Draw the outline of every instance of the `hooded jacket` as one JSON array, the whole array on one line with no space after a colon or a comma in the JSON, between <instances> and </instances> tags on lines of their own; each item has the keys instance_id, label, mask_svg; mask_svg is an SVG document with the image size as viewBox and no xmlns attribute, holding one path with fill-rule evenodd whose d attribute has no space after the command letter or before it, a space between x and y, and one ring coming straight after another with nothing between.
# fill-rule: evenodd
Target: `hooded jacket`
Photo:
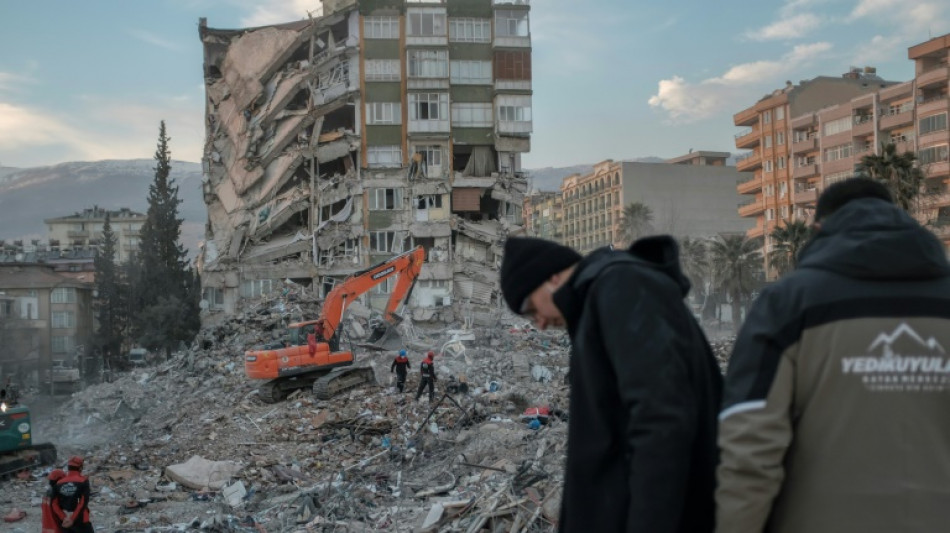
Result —
<instances>
[{"instance_id":1,"label":"hooded jacket","mask_svg":"<svg viewBox=\"0 0 950 533\"><path fill-rule=\"evenodd\" d=\"M567 460L560 526L562 532L603 532L698 533L712 531L713 523L716 450L716 416L721 396L721 376L705 337L683 300L690 286L680 269L676 242L667 236L639 240L628 251L597 250L582 260L562 287L554 295L554 301L565 318L573 349L570 367L571 383Z\"/></svg>"},{"instance_id":2,"label":"hooded jacket","mask_svg":"<svg viewBox=\"0 0 950 533\"><path fill-rule=\"evenodd\" d=\"M728 368L720 426L721 464L718 471L717 510L718 531L733 533L769 531L818 533L852 531L864 533L946 531L950 485L950 270L941 242L896 206L874 198L850 201L823 223L822 228L801 252L799 268L761 293L741 330Z\"/></svg>"}]
</instances>

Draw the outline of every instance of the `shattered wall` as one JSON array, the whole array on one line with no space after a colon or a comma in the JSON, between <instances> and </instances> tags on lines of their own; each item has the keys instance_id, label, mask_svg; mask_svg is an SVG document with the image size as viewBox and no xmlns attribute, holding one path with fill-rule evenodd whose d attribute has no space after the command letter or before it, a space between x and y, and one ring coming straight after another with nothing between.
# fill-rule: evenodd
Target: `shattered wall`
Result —
<instances>
[{"instance_id":1,"label":"shattered wall","mask_svg":"<svg viewBox=\"0 0 950 533\"><path fill-rule=\"evenodd\" d=\"M497 23L492 0L452 0L437 7L423 7L396 0L384 2L364 1L333 2L326 16L285 24L238 30L210 29L202 18L199 31L205 52L204 67L207 93L204 198L209 210L205 241L199 258L206 303L205 322L232 315L241 301L281 287L285 278L307 286L319 297L348 276L418 245L425 247L427 260L408 304L414 320L486 322L501 305L497 285L497 264L501 243L508 234L521 231L526 180L520 169L520 155L530 148L530 68L496 74L480 67L504 52L495 50L489 31L478 39L459 29L468 24L484 28ZM380 309L389 297L390 282L375 287L363 300ZM507 5L504 16L527 17L527 5L514 15ZM531 56L524 39L517 54ZM433 25L419 25L418 20L434 20Z\"/></svg>"}]
</instances>

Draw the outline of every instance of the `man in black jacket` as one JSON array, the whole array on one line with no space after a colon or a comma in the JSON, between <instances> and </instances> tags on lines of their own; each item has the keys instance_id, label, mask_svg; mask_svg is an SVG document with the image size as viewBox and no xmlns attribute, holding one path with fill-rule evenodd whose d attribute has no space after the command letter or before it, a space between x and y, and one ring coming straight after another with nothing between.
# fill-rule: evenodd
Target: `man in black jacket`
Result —
<instances>
[{"instance_id":1,"label":"man in black jacket","mask_svg":"<svg viewBox=\"0 0 950 533\"><path fill-rule=\"evenodd\" d=\"M397 388L398 392L403 393L408 371L409 361L406 350L400 350L398 354L395 358L391 366L391 373L395 370L397 377Z\"/></svg>"},{"instance_id":2,"label":"man in black jacket","mask_svg":"<svg viewBox=\"0 0 950 533\"><path fill-rule=\"evenodd\" d=\"M680 269L676 242L665 236L639 240L627 251L600 249L583 258L568 247L536 238L512 238L506 242L500 280L505 299L513 312L532 317L538 328L566 327L572 341L570 415L565 482L559 527L562 532L598 532L705 533L713 529L716 446L716 417L721 395L721 376L705 337L683 300L690 286Z\"/></svg>"},{"instance_id":3,"label":"man in black jacket","mask_svg":"<svg viewBox=\"0 0 950 533\"><path fill-rule=\"evenodd\" d=\"M717 531L732 533L918 532L947 531L950 469L950 265L940 241L895 204L885 186L865 177L833 183L819 197L815 216L817 233L800 253L797 269L762 291L745 320L729 363L719 433L721 450L717 494Z\"/></svg>"}]
</instances>

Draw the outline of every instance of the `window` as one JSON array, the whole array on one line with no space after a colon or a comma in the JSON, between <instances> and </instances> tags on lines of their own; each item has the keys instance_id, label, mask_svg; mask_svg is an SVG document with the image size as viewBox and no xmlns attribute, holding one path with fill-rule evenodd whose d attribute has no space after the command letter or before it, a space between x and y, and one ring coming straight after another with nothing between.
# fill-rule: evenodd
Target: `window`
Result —
<instances>
[{"instance_id":1,"label":"window","mask_svg":"<svg viewBox=\"0 0 950 533\"><path fill-rule=\"evenodd\" d=\"M203 290L203 299L208 302L209 308L214 309L220 309L224 307L224 290L219 287L205 287Z\"/></svg>"},{"instance_id":2,"label":"window","mask_svg":"<svg viewBox=\"0 0 950 533\"><path fill-rule=\"evenodd\" d=\"M71 336L51 336L51 348L52 352L62 354L70 353L75 348L75 339Z\"/></svg>"},{"instance_id":3,"label":"window","mask_svg":"<svg viewBox=\"0 0 950 533\"><path fill-rule=\"evenodd\" d=\"M947 128L947 113L943 113L941 114L933 115L919 119L919 131L921 135L935 131L946 130Z\"/></svg>"},{"instance_id":4,"label":"window","mask_svg":"<svg viewBox=\"0 0 950 533\"><path fill-rule=\"evenodd\" d=\"M826 175L825 178L825 184L827 185L853 177L853 170L848 170L840 172Z\"/></svg>"},{"instance_id":5,"label":"window","mask_svg":"<svg viewBox=\"0 0 950 533\"><path fill-rule=\"evenodd\" d=\"M280 280L270 279L262 279L258 280L246 280L241 283L241 294L242 298L256 298L264 296L280 288L281 284Z\"/></svg>"},{"instance_id":6,"label":"window","mask_svg":"<svg viewBox=\"0 0 950 533\"><path fill-rule=\"evenodd\" d=\"M785 143L785 133L783 132L777 132L776 135L776 145L784 145Z\"/></svg>"},{"instance_id":7,"label":"window","mask_svg":"<svg viewBox=\"0 0 950 533\"><path fill-rule=\"evenodd\" d=\"M444 78L448 77L448 54L447 50L410 50L408 53L408 76L414 78Z\"/></svg>"},{"instance_id":8,"label":"window","mask_svg":"<svg viewBox=\"0 0 950 533\"><path fill-rule=\"evenodd\" d=\"M478 61L460 60L460 61L450 61L450 79L452 84L491 84L492 80L492 69L490 61Z\"/></svg>"},{"instance_id":9,"label":"window","mask_svg":"<svg viewBox=\"0 0 950 533\"><path fill-rule=\"evenodd\" d=\"M912 131L905 131L901 132L892 132L889 137L891 143L908 142L914 139L914 135Z\"/></svg>"},{"instance_id":10,"label":"window","mask_svg":"<svg viewBox=\"0 0 950 533\"><path fill-rule=\"evenodd\" d=\"M371 288L371 294L380 295L387 295L391 294L394 287L395 281L395 277L391 277L384 280L380 283L376 285Z\"/></svg>"},{"instance_id":11,"label":"window","mask_svg":"<svg viewBox=\"0 0 950 533\"><path fill-rule=\"evenodd\" d=\"M442 166L442 145L417 145L413 147L413 153L423 153L423 161L430 167Z\"/></svg>"},{"instance_id":12,"label":"window","mask_svg":"<svg viewBox=\"0 0 950 533\"><path fill-rule=\"evenodd\" d=\"M788 206L787 206L782 205L780 209L780 215L782 219L787 219L788 217Z\"/></svg>"},{"instance_id":13,"label":"window","mask_svg":"<svg viewBox=\"0 0 950 533\"><path fill-rule=\"evenodd\" d=\"M780 169L785 169L786 167L786 157L784 156L780 156L777 161L777 168Z\"/></svg>"},{"instance_id":14,"label":"window","mask_svg":"<svg viewBox=\"0 0 950 533\"><path fill-rule=\"evenodd\" d=\"M371 146L367 148L367 154L368 166L372 168L397 167L402 166L402 158L400 146L396 145L390 146Z\"/></svg>"},{"instance_id":15,"label":"window","mask_svg":"<svg viewBox=\"0 0 950 533\"><path fill-rule=\"evenodd\" d=\"M492 118L492 105L489 103L454 103L451 105L452 115L452 121L454 126L469 127L490 127L493 125Z\"/></svg>"},{"instance_id":16,"label":"window","mask_svg":"<svg viewBox=\"0 0 950 533\"><path fill-rule=\"evenodd\" d=\"M764 137L764 147L767 148L771 148L772 146L772 142L773 140L771 135L768 135Z\"/></svg>"},{"instance_id":17,"label":"window","mask_svg":"<svg viewBox=\"0 0 950 533\"><path fill-rule=\"evenodd\" d=\"M765 160L763 164L764 166L764 171L767 172L773 172L773 164L772 160Z\"/></svg>"},{"instance_id":18,"label":"window","mask_svg":"<svg viewBox=\"0 0 950 533\"><path fill-rule=\"evenodd\" d=\"M531 102L529 96L499 96L498 101L499 105L498 110L498 120L504 122L529 122L532 120L531 115Z\"/></svg>"},{"instance_id":19,"label":"window","mask_svg":"<svg viewBox=\"0 0 950 533\"><path fill-rule=\"evenodd\" d=\"M496 35L500 37L525 37L529 36L528 10L506 10L500 9L495 11L495 25Z\"/></svg>"},{"instance_id":20,"label":"window","mask_svg":"<svg viewBox=\"0 0 950 533\"><path fill-rule=\"evenodd\" d=\"M842 132L851 130L853 123L852 116L844 117L839 119L830 121L823 125L823 135L827 136Z\"/></svg>"},{"instance_id":21,"label":"window","mask_svg":"<svg viewBox=\"0 0 950 533\"><path fill-rule=\"evenodd\" d=\"M423 210L443 208L442 195L436 194L434 195L422 195L416 197L416 203L417 209Z\"/></svg>"},{"instance_id":22,"label":"window","mask_svg":"<svg viewBox=\"0 0 950 533\"><path fill-rule=\"evenodd\" d=\"M948 151L948 145L941 145L939 146L935 146L922 149L919 151L918 160L921 165L937 162L947 162L950 151Z\"/></svg>"},{"instance_id":23,"label":"window","mask_svg":"<svg viewBox=\"0 0 950 533\"><path fill-rule=\"evenodd\" d=\"M366 102L367 125L401 124L401 107L400 103L386 102Z\"/></svg>"},{"instance_id":24,"label":"window","mask_svg":"<svg viewBox=\"0 0 950 533\"><path fill-rule=\"evenodd\" d=\"M402 244L401 240L397 240L397 236L396 232L390 231L370 231L370 253L383 253L400 252L402 248Z\"/></svg>"},{"instance_id":25,"label":"window","mask_svg":"<svg viewBox=\"0 0 950 533\"><path fill-rule=\"evenodd\" d=\"M57 304L70 303L76 303L76 289L74 288L59 287L54 289L51 293L51 303Z\"/></svg>"},{"instance_id":26,"label":"window","mask_svg":"<svg viewBox=\"0 0 950 533\"><path fill-rule=\"evenodd\" d=\"M775 212L774 208L769 208L765 210L765 218L768 222L769 221L773 220L775 217Z\"/></svg>"},{"instance_id":27,"label":"window","mask_svg":"<svg viewBox=\"0 0 950 533\"><path fill-rule=\"evenodd\" d=\"M401 79L400 72L400 65L399 60L391 60L369 59L365 61L365 73L366 81L398 81Z\"/></svg>"},{"instance_id":28,"label":"window","mask_svg":"<svg viewBox=\"0 0 950 533\"><path fill-rule=\"evenodd\" d=\"M364 17L364 39L399 39L399 22L397 17L389 17L380 16L376 17Z\"/></svg>"},{"instance_id":29,"label":"window","mask_svg":"<svg viewBox=\"0 0 950 533\"><path fill-rule=\"evenodd\" d=\"M395 210L402 209L402 189L396 188L378 188L368 190L369 200L369 210Z\"/></svg>"},{"instance_id":30,"label":"window","mask_svg":"<svg viewBox=\"0 0 950 533\"><path fill-rule=\"evenodd\" d=\"M770 197L774 196L774 184L769 184L764 187L764 189L763 193L765 197Z\"/></svg>"},{"instance_id":31,"label":"window","mask_svg":"<svg viewBox=\"0 0 950 533\"><path fill-rule=\"evenodd\" d=\"M784 119L785 115L784 107L777 107L775 110L775 118L776 120L780 120Z\"/></svg>"},{"instance_id":32,"label":"window","mask_svg":"<svg viewBox=\"0 0 950 533\"><path fill-rule=\"evenodd\" d=\"M772 114L771 110L766 110L762 115L762 117L763 123L767 124L771 123L772 115Z\"/></svg>"},{"instance_id":33,"label":"window","mask_svg":"<svg viewBox=\"0 0 950 533\"><path fill-rule=\"evenodd\" d=\"M76 319L75 314L71 311L52 311L52 328L76 328Z\"/></svg>"},{"instance_id":34,"label":"window","mask_svg":"<svg viewBox=\"0 0 950 533\"><path fill-rule=\"evenodd\" d=\"M463 18L453 18L449 20L449 39L453 42L475 42L486 43L491 41L491 23L490 19Z\"/></svg>"},{"instance_id":35,"label":"window","mask_svg":"<svg viewBox=\"0 0 950 533\"><path fill-rule=\"evenodd\" d=\"M847 143L830 148L824 149L824 161L827 162L838 160L844 158L850 157L852 153L852 143Z\"/></svg>"},{"instance_id":36,"label":"window","mask_svg":"<svg viewBox=\"0 0 950 533\"><path fill-rule=\"evenodd\" d=\"M418 36L422 37L431 36L446 36L446 15L444 10L436 8L434 9L410 9L407 14L407 36Z\"/></svg>"},{"instance_id":37,"label":"window","mask_svg":"<svg viewBox=\"0 0 950 533\"><path fill-rule=\"evenodd\" d=\"M786 182L782 182L780 183L779 184L779 196L780 198L784 198L787 194L787 190L788 190Z\"/></svg>"},{"instance_id":38,"label":"window","mask_svg":"<svg viewBox=\"0 0 950 533\"><path fill-rule=\"evenodd\" d=\"M495 68L495 79L520 80L531 80L531 55L529 51L497 51L494 56Z\"/></svg>"},{"instance_id":39,"label":"window","mask_svg":"<svg viewBox=\"0 0 950 533\"><path fill-rule=\"evenodd\" d=\"M410 120L448 120L448 93L411 93L408 98L409 102L409 116Z\"/></svg>"}]
</instances>

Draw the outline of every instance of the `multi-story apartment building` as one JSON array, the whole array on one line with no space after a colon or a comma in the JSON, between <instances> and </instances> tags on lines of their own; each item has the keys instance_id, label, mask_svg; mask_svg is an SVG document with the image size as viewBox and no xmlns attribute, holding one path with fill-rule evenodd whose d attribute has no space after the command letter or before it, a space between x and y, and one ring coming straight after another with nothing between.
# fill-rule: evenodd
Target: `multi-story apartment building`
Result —
<instances>
[{"instance_id":1,"label":"multi-story apartment building","mask_svg":"<svg viewBox=\"0 0 950 533\"><path fill-rule=\"evenodd\" d=\"M833 95L821 90L830 78L819 78L776 93L734 116L736 126L752 126L736 136L736 147L752 149L737 166L750 174L737 186L740 193L756 196L738 209L741 215L757 219L750 236L766 235L766 248L770 231L783 220L807 219L821 189L831 183L854 176L863 155L880 154L883 144L894 143L899 153L914 152L925 177L925 186L915 215L946 242L950 244L950 205L948 161L950 138L947 125L948 101L948 58L950 54L950 34L910 47L908 55L915 63L915 79L905 82L882 82L869 67L861 71L854 69L844 76L852 90L838 90Z\"/></svg>"},{"instance_id":2,"label":"multi-story apartment building","mask_svg":"<svg viewBox=\"0 0 950 533\"><path fill-rule=\"evenodd\" d=\"M814 201L814 191L808 181L817 169L817 157L808 154L820 149L817 118L804 125L798 117L859 97L872 98L878 91L897 84L880 79L872 68L862 70L854 69L840 78L820 77L793 85L789 81L784 88L773 92L734 116L734 125L747 127L735 136L736 148L751 150L737 159L737 169L745 175L736 188L740 194L754 196L745 200L738 210L740 215L756 222L747 233L749 237L765 237L766 250L770 245L768 236L777 224L783 221L805 216L804 206ZM825 123L826 136L838 133L839 123ZM798 135L792 136L792 122L796 124ZM824 148L831 149L837 147L829 144Z\"/></svg>"},{"instance_id":3,"label":"multi-story apartment building","mask_svg":"<svg viewBox=\"0 0 950 533\"><path fill-rule=\"evenodd\" d=\"M145 214L134 212L127 208L116 210L108 210L95 206L72 215L44 220L48 227L48 237L51 245L55 246L64 251L101 244L103 226L108 212L110 225L117 239L117 254L116 261L121 263L127 261L134 252L138 250L141 229L147 218Z\"/></svg>"},{"instance_id":4,"label":"multi-story apartment building","mask_svg":"<svg viewBox=\"0 0 950 533\"><path fill-rule=\"evenodd\" d=\"M563 224L563 204L561 192L537 192L526 197L524 201L524 222L525 232L531 236L543 238L560 242L562 238Z\"/></svg>"},{"instance_id":5,"label":"multi-story apartment building","mask_svg":"<svg viewBox=\"0 0 950 533\"><path fill-rule=\"evenodd\" d=\"M608 160L595 164L592 172L584 175L573 175L564 179L561 186L563 209L563 243L584 253L609 244L625 246L622 228L624 207L632 203L642 203L651 209L653 216L651 233L663 233L683 237L711 237L719 234L747 231L752 223L737 216L735 210L740 198L735 189L738 174L736 168L722 165L730 154L711 152L698 152L696 156L672 159L664 163L618 162Z\"/></svg>"},{"instance_id":6,"label":"multi-story apartment building","mask_svg":"<svg viewBox=\"0 0 950 533\"><path fill-rule=\"evenodd\" d=\"M15 376L21 386L38 384L46 377L53 362L61 360L70 366L79 363L76 358L89 351L94 328L92 311L93 285L56 273L51 265L19 262L0 263L0 372L5 378Z\"/></svg>"},{"instance_id":7,"label":"multi-story apartment building","mask_svg":"<svg viewBox=\"0 0 950 533\"><path fill-rule=\"evenodd\" d=\"M205 245L199 258L209 308L232 312L241 298L258 296L288 278L312 287L321 296L344 277L419 244L427 250L427 260L410 302L416 320L451 319L462 311L489 320L499 304L496 268L501 242L508 231L520 231L526 180L520 168L522 154L530 149L532 84L528 1L524 0L324 0L322 17L285 24L238 30L210 29L202 18L199 31L205 52L207 138L204 161L206 201L209 219ZM369 304L379 304L388 297L390 283L374 289Z\"/></svg>"}]
</instances>

